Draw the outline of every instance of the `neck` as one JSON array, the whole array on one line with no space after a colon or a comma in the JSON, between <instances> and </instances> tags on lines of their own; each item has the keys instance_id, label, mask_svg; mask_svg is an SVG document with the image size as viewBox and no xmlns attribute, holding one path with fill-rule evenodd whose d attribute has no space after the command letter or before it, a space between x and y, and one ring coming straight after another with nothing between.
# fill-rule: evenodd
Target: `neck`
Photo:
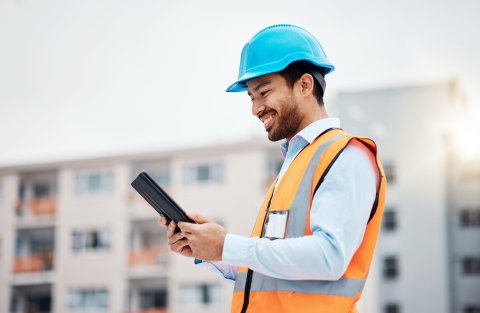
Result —
<instances>
[{"instance_id":1,"label":"neck","mask_svg":"<svg viewBox=\"0 0 480 313\"><path fill-rule=\"evenodd\" d=\"M329 117L324 107L324 104L323 106L319 106L317 102L315 101L316 102L305 107L309 108L303 112L303 117L294 135L291 136L286 138L287 141L290 142L291 138L312 123L316 121L322 119L327 118Z\"/></svg>"}]
</instances>

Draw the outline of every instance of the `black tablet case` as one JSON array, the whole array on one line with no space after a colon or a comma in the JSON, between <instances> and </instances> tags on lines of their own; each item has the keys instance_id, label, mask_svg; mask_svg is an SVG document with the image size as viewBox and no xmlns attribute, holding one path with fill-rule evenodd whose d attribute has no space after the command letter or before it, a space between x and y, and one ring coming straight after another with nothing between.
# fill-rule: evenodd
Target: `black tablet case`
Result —
<instances>
[{"instance_id":1,"label":"black tablet case","mask_svg":"<svg viewBox=\"0 0 480 313\"><path fill-rule=\"evenodd\" d=\"M178 224L179 221L194 223L185 213L184 211L144 170L132 181L131 185L159 214L164 216L168 219L174 221Z\"/></svg>"}]
</instances>

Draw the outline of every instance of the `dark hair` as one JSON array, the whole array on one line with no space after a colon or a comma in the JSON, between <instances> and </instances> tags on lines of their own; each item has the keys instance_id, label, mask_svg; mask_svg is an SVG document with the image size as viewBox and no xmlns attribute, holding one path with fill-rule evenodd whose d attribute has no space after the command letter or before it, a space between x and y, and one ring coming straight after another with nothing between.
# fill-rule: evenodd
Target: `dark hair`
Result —
<instances>
[{"instance_id":1,"label":"dark hair","mask_svg":"<svg viewBox=\"0 0 480 313\"><path fill-rule=\"evenodd\" d=\"M323 68L317 67L309 62L305 61L297 61L290 64L282 71L278 72L286 81L289 87L293 88L294 83L303 75L306 73L311 74L311 69L314 68L321 73L322 76L324 76L324 72ZM314 78L314 95L318 102L320 106L324 106L323 97L324 92L316 78L312 75Z\"/></svg>"}]
</instances>

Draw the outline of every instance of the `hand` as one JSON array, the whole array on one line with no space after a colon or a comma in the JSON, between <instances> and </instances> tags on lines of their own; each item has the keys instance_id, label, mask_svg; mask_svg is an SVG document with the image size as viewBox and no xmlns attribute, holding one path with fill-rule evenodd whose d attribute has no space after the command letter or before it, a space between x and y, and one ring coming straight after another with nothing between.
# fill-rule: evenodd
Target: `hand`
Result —
<instances>
[{"instance_id":1,"label":"hand","mask_svg":"<svg viewBox=\"0 0 480 313\"><path fill-rule=\"evenodd\" d=\"M169 224L167 220L163 215L158 220L159 224L167 229L167 237L169 246L172 251L183 255L188 257L192 257L192 251L188 244L187 239L185 239L183 235L179 232L175 233L176 223L172 220Z\"/></svg>"},{"instance_id":2,"label":"hand","mask_svg":"<svg viewBox=\"0 0 480 313\"><path fill-rule=\"evenodd\" d=\"M227 232L222 226L198 214L186 212L189 217L199 224L183 222L179 222L179 227L181 230L181 235L187 239L187 243L186 244L189 248L192 256L205 261L221 261L224 242Z\"/></svg>"}]
</instances>

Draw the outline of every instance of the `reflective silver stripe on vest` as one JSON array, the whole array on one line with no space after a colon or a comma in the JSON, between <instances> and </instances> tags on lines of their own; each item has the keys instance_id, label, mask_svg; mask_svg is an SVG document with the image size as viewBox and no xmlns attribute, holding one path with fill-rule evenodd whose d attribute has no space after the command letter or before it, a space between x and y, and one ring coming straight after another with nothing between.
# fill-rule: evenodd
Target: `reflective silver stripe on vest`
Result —
<instances>
[{"instance_id":1,"label":"reflective silver stripe on vest","mask_svg":"<svg viewBox=\"0 0 480 313\"><path fill-rule=\"evenodd\" d=\"M314 294L335 295L353 298L363 289L364 284L364 280L362 280L351 278L343 278L337 281L326 281L304 280L287 280L270 277L255 272L252 280L251 291L280 291L297 292L307 294ZM237 274L234 292L243 291L246 281L247 272L242 272Z\"/></svg>"},{"instance_id":2,"label":"reflective silver stripe on vest","mask_svg":"<svg viewBox=\"0 0 480 313\"><path fill-rule=\"evenodd\" d=\"M330 147L332 143L342 138L346 137L346 134L338 134L318 147L309 164L296 192L295 197L290 207L286 238L293 238L302 237L305 235L307 216L309 211L310 201L310 194L313 184L313 178L320 159L324 152ZM286 174L284 175L288 175L288 169Z\"/></svg>"}]
</instances>

